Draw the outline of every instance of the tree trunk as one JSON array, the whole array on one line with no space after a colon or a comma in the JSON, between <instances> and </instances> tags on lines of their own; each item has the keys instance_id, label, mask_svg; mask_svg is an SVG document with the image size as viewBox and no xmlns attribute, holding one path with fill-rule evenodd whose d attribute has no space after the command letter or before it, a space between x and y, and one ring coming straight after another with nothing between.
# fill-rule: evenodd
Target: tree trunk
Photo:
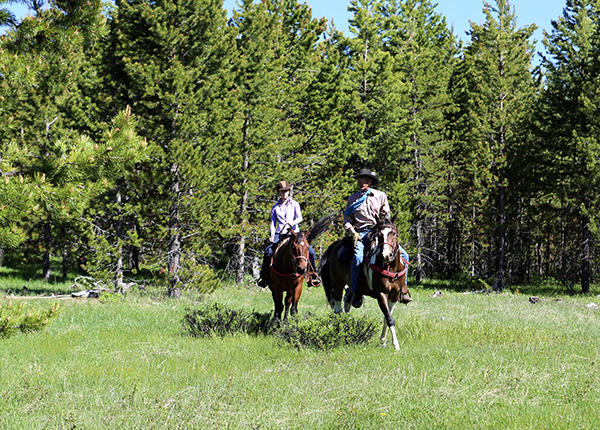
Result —
<instances>
[{"instance_id":1,"label":"tree trunk","mask_svg":"<svg viewBox=\"0 0 600 430\"><path fill-rule=\"evenodd\" d=\"M68 254L66 248L63 252L62 265L62 272L63 282L66 282L68 274Z\"/></svg>"},{"instance_id":2,"label":"tree trunk","mask_svg":"<svg viewBox=\"0 0 600 430\"><path fill-rule=\"evenodd\" d=\"M590 246L591 236L589 226L590 221L589 216L583 216L582 235L583 244L582 255L582 264L581 281L582 293L589 293L590 281Z\"/></svg>"},{"instance_id":3,"label":"tree trunk","mask_svg":"<svg viewBox=\"0 0 600 430\"><path fill-rule=\"evenodd\" d=\"M116 229L116 235L118 247L117 254L117 259L115 271L115 291L122 293L123 277L123 262L121 242L122 234L122 213L120 208L122 203L122 197L120 192L118 192L116 197L116 201L119 208L117 212Z\"/></svg>"},{"instance_id":4,"label":"tree trunk","mask_svg":"<svg viewBox=\"0 0 600 430\"><path fill-rule=\"evenodd\" d=\"M48 283L50 276L51 272L50 267L50 258L51 236L51 224L49 221L44 224L44 232L43 236L44 240L45 248L43 256L43 273L44 281Z\"/></svg>"},{"instance_id":5,"label":"tree trunk","mask_svg":"<svg viewBox=\"0 0 600 430\"><path fill-rule=\"evenodd\" d=\"M497 286L498 290L500 291L504 289L505 268L505 193L506 192L505 188L502 184L504 180L504 169L501 167L499 180L501 185L499 187L499 229L498 234L499 238L498 261Z\"/></svg>"},{"instance_id":6,"label":"tree trunk","mask_svg":"<svg viewBox=\"0 0 600 430\"><path fill-rule=\"evenodd\" d=\"M130 259L130 264L133 270L134 270L139 273L139 257L140 249L137 247L133 247L131 252Z\"/></svg>"},{"instance_id":7,"label":"tree trunk","mask_svg":"<svg viewBox=\"0 0 600 430\"><path fill-rule=\"evenodd\" d=\"M242 184L243 193L240 211L240 218L241 220L239 241L236 258L237 262L236 273L236 283L240 284L244 282L245 266L246 219L248 208L248 192L247 188L249 161L250 154L247 151L244 155L242 170L245 174ZM244 140L247 141L248 137L248 132L250 121L250 119L247 115L244 125Z\"/></svg>"},{"instance_id":8,"label":"tree trunk","mask_svg":"<svg viewBox=\"0 0 600 430\"><path fill-rule=\"evenodd\" d=\"M244 280L245 266L245 246L246 238L245 234L246 222L245 215L247 210L248 193L246 189L243 194L241 210L242 216L241 227L241 231L237 253L236 283L242 284Z\"/></svg>"},{"instance_id":9,"label":"tree trunk","mask_svg":"<svg viewBox=\"0 0 600 430\"><path fill-rule=\"evenodd\" d=\"M174 164L171 169L174 177L171 187L172 202L171 200L169 225L170 239L168 256L169 280L169 297L176 298L181 297L181 289L179 273L180 266L181 250L180 223L180 185L179 168L177 164Z\"/></svg>"},{"instance_id":10,"label":"tree trunk","mask_svg":"<svg viewBox=\"0 0 600 430\"><path fill-rule=\"evenodd\" d=\"M475 236L474 232L471 232L471 241L470 248L471 246L470 263L470 276L473 277L475 276L475 265L476 249ZM475 224L476 216L475 212L475 208L473 206L471 217L472 215L472 220L474 226Z\"/></svg>"},{"instance_id":11,"label":"tree trunk","mask_svg":"<svg viewBox=\"0 0 600 430\"><path fill-rule=\"evenodd\" d=\"M415 261L416 259L416 265L414 273L415 274L416 282L418 283L422 282L423 276L422 255L421 251L423 248L423 240L422 227L423 221L419 220L417 223L416 233L417 231L417 251Z\"/></svg>"},{"instance_id":12,"label":"tree trunk","mask_svg":"<svg viewBox=\"0 0 600 430\"><path fill-rule=\"evenodd\" d=\"M448 262L447 271L447 278L451 279L453 275L456 270L456 266L455 262L456 256L455 249L456 251L455 238L455 231L454 210L454 206L452 198L449 198L448 203L448 214L447 257ZM452 176L451 172L447 183L452 183ZM451 187L448 194L452 196L453 189Z\"/></svg>"}]
</instances>

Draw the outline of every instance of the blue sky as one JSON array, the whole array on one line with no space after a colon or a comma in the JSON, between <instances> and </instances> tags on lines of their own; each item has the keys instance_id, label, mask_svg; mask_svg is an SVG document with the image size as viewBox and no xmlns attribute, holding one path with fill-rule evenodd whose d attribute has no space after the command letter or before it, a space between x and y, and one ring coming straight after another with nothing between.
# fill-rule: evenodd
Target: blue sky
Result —
<instances>
[{"instance_id":1,"label":"blue sky","mask_svg":"<svg viewBox=\"0 0 600 430\"><path fill-rule=\"evenodd\" d=\"M538 51L543 49L541 42L543 38L542 29L551 30L551 20L555 20L561 15L567 0L515 0L511 3L515 6L518 26L524 26L535 22L539 28L533 36L537 41L537 47ZM470 28L469 20L480 25L484 21L483 8L483 0L438 0L436 10L445 16L448 23L454 26L454 33L466 40L465 32ZM348 33L348 20L351 16L346 9L350 0L305 0L312 8L314 17L325 17L333 20L337 28ZM237 0L224 0L224 8L230 12L236 6ZM23 15L27 11L20 5L10 7L19 15ZM491 4L495 4L495 0L489 0Z\"/></svg>"},{"instance_id":2,"label":"blue sky","mask_svg":"<svg viewBox=\"0 0 600 430\"><path fill-rule=\"evenodd\" d=\"M543 49L541 42L543 38L542 30L551 31L551 21L561 16L567 0L512 0L517 17L517 25L520 27L534 23L539 27L533 37L538 41L537 46L538 51ZM479 24L483 23L485 19L483 12L484 0L438 0L436 10L445 17L449 25L454 26L454 33L466 41L465 32L470 29L469 21ZM333 20L337 28L344 31L348 35L348 21L351 16L347 9L350 0L305 0L312 8L314 17L324 17ZM224 0L224 8L230 12L236 5L236 0ZM495 0L487 0L492 5L496 5ZM432 0L433 4L437 2Z\"/></svg>"}]
</instances>

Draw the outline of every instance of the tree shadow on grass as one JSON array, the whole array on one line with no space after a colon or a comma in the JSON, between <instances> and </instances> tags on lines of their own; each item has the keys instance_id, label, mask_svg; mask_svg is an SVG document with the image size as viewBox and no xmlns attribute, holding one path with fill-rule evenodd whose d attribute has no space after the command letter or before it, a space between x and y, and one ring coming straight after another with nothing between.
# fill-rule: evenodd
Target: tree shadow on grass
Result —
<instances>
[{"instance_id":1,"label":"tree shadow on grass","mask_svg":"<svg viewBox=\"0 0 600 430\"><path fill-rule=\"evenodd\" d=\"M537 278L532 280L530 284L512 285L506 285L503 291L511 293L519 293L525 295L550 297L563 296L597 296L600 292L600 284L594 284L590 285L590 291L586 294L581 293L581 285L571 286L567 286L553 279ZM487 293L492 294L498 292L494 287L494 280L488 279L466 278L458 278L450 280L444 279L425 279L419 284L414 284L414 286L428 290L450 291L460 293L468 292Z\"/></svg>"},{"instance_id":2,"label":"tree shadow on grass","mask_svg":"<svg viewBox=\"0 0 600 430\"><path fill-rule=\"evenodd\" d=\"M69 288L73 283L73 276L69 276L67 280L63 280L62 274L51 276L48 282L44 280L41 270L38 265L19 264L14 266L4 266L0 267L0 295L31 296L40 296L61 295L70 293Z\"/></svg>"}]
</instances>

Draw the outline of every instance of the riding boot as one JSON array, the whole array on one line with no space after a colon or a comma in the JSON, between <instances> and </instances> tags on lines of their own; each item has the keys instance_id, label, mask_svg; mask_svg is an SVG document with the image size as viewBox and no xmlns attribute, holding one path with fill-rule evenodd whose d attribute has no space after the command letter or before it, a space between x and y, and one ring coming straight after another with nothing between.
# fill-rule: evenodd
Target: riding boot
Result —
<instances>
[{"instance_id":1,"label":"riding boot","mask_svg":"<svg viewBox=\"0 0 600 430\"><path fill-rule=\"evenodd\" d=\"M353 259L351 265L351 290L352 294L351 303L353 307L358 308L362 307L362 298L360 281L363 261L364 246L362 239L366 236L366 232L364 233L359 233L362 240L359 240L355 243Z\"/></svg>"},{"instance_id":2,"label":"riding boot","mask_svg":"<svg viewBox=\"0 0 600 430\"><path fill-rule=\"evenodd\" d=\"M270 258L267 251L264 253L263 260L260 274L260 278L257 282L258 286L262 288L266 288L267 287L270 280Z\"/></svg>"},{"instance_id":3,"label":"riding boot","mask_svg":"<svg viewBox=\"0 0 600 430\"><path fill-rule=\"evenodd\" d=\"M412 300L410 292L408 289L406 282L401 290L400 303L405 304L407 304L411 302Z\"/></svg>"},{"instance_id":4,"label":"riding boot","mask_svg":"<svg viewBox=\"0 0 600 430\"><path fill-rule=\"evenodd\" d=\"M309 256L310 264L307 284L312 287L318 287L322 282L321 278L317 275L316 271L315 258L314 250L309 246Z\"/></svg>"}]
</instances>

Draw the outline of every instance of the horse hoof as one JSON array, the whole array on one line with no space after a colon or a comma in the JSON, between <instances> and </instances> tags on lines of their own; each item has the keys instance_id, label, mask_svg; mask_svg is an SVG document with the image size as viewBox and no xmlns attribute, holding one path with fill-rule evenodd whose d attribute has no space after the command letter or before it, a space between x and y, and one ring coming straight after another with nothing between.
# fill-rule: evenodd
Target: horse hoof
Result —
<instances>
[{"instance_id":1,"label":"horse hoof","mask_svg":"<svg viewBox=\"0 0 600 430\"><path fill-rule=\"evenodd\" d=\"M409 296L405 294L403 294L402 293L400 302L403 304L407 304L411 302L412 302L412 298Z\"/></svg>"},{"instance_id":2,"label":"horse hoof","mask_svg":"<svg viewBox=\"0 0 600 430\"><path fill-rule=\"evenodd\" d=\"M352 302L351 303L354 308L359 308L361 307L363 303L363 299L362 296L356 296L356 295L352 298Z\"/></svg>"}]
</instances>

